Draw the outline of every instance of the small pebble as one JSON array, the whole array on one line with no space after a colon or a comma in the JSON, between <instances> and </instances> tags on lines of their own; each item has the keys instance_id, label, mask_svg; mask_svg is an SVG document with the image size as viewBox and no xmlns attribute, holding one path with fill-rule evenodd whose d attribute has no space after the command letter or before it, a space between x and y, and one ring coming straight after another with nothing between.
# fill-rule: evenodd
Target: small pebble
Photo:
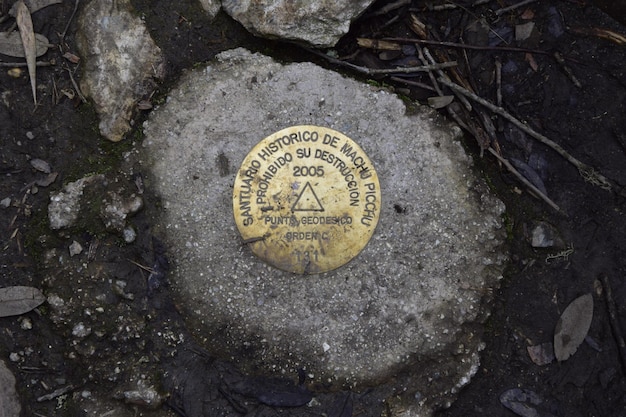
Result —
<instances>
[{"instance_id":1,"label":"small pebble","mask_svg":"<svg viewBox=\"0 0 626 417\"><path fill-rule=\"evenodd\" d=\"M32 328L32 321L28 318L24 318L21 320L20 327L24 330L31 330Z\"/></svg>"},{"instance_id":2,"label":"small pebble","mask_svg":"<svg viewBox=\"0 0 626 417\"><path fill-rule=\"evenodd\" d=\"M49 163L43 160L36 158L35 158L30 161L31 166L38 171L48 174L51 172L51 168Z\"/></svg>"},{"instance_id":3,"label":"small pebble","mask_svg":"<svg viewBox=\"0 0 626 417\"><path fill-rule=\"evenodd\" d=\"M11 203L11 198L9 197L3 198L5 199L0 200L0 208L1 208L5 209L9 207Z\"/></svg>"},{"instance_id":4,"label":"small pebble","mask_svg":"<svg viewBox=\"0 0 626 417\"><path fill-rule=\"evenodd\" d=\"M69 253L71 257L72 257L81 253L82 253L83 249L82 245L76 241L73 241L71 245L70 243L69 249Z\"/></svg>"},{"instance_id":5,"label":"small pebble","mask_svg":"<svg viewBox=\"0 0 626 417\"><path fill-rule=\"evenodd\" d=\"M77 324L76 324L73 329L72 331L72 335L76 337L83 338L91 334L91 328L90 328L86 326L81 322Z\"/></svg>"},{"instance_id":6,"label":"small pebble","mask_svg":"<svg viewBox=\"0 0 626 417\"><path fill-rule=\"evenodd\" d=\"M27 133L26 131L26 137L30 140L34 139L35 137L34 133L32 131L28 131Z\"/></svg>"},{"instance_id":7,"label":"small pebble","mask_svg":"<svg viewBox=\"0 0 626 417\"><path fill-rule=\"evenodd\" d=\"M123 237L125 242L127 243L131 243L135 240L137 235L135 231L131 226L128 226L124 228L123 233Z\"/></svg>"}]
</instances>

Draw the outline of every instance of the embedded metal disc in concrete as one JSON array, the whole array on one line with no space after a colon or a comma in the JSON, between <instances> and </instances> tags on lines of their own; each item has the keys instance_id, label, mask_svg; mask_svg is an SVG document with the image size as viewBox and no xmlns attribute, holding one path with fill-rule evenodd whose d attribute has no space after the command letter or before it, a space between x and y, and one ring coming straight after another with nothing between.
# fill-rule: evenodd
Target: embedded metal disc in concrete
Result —
<instances>
[{"instance_id":1,"label":"embedded metal disc in concrete","mask_svg":"<svg viewBox=\"0 0 626 417\"><path fill-rule=\"evenodd\" d=\"M377 225L380 211L381 197L379 181L373 165L363 150L351 139L336 130L318 126L304 125L286 128L265 138L253 148L242 163L235 181L233 197L234 218L243 240L259 258L280 269L301 274L314 274L332 270L343 265L355 257L369 241Z\"/></svg>"},{"instance_id":2,"label":"embedded metal disc in concrete","mask_svg":"<svg viewBox=\"0 0 626 417\"><path fill-rule=\"evenodd\" d=\"M422 416L448 402L476 371L482 342L481 325L489 310L487 300L503 269L501 204L471 169L472 162L459 143L460 129L443 120L431 109L419 107L408 110L404 102L393 94L308 63L281 64L261 54L238 49L220 53L214 61L183 76L164 104L154 111L145 125L142 157L147 188L158 193L160 203L154 205L156 233L164 237L172 267L169 276L189 327L199 342L213 353L228 358L249 372L291 375L302 367L310 379L330 388L390 383L403 399L397 408L418 407ZM276 133L289 126L325 126L355 140L367 153L369 166L375 166L380 186L380 217L371 239L352 261L329 271L302 277L267 264L253 253L251 245L244 242L260 235L252 234L242 239L233 217L234 184L258 158L260 173L251 175L260 180L275 160L262 161L260 148L247 156L261 138L269 137L268 149ZM283 208L290 217L292 209L300 222L303 216L318 219L333 207L325 198L327 185L317 185L319 170L308 169L295 195L282 197ZM324 174L336 170L329 161L332 146L321 147L330 154L314 163L315 149L306 164L299 165L296 145L291 162L280 169L292 182L296 166L323 167ZM271 191L257 196L260 187L255 186L255 197L273 206ZM335 172L335 185L347 190L346 178ZM359 223L363 217L363 206L350 216ZM301 134L313 128L298 128L287 135ZM363 178L359 190L362 198L368 178ZM339 150L331 152L342 159L343 138ZM240 207L234 206L241 220L245 219ZM254 222L263 224L266 219L253 216ZM342 217L333 211L330 218Z\"/></svg>"}]
</instances>

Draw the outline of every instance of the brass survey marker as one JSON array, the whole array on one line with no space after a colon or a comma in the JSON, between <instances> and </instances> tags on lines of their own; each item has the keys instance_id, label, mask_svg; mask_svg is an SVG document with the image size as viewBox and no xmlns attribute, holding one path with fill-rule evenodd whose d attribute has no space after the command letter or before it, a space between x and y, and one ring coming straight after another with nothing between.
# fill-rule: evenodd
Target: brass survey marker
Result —
<instances>
[{"instance_id":1,"label":"brass survey marker","mask_svg":"<svg viewBox=\"0 0 626 417\"><path fill-rule=\"evenodd\" d=\"M365 153L353 140L339 132L325 127L304 125L288 127L261 140L245 158L235 179L233 198L234 217L239 232L254 254L269 264L283 270L300 274L315 274L335 269L350 261L366 246L373 234L379 219L381 203L381 192L378 177L373 165Z\"/></svg>"}]
</instances>

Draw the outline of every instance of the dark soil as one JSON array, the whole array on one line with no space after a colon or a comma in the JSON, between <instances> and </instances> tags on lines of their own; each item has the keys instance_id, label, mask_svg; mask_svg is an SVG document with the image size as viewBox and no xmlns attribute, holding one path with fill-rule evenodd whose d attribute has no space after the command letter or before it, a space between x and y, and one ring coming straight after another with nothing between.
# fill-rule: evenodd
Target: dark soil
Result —
<instances>
[{"instance_id":1,"label":"dark soil","mask_svg":"<svg viewBox=\"0 0 626 417\"><path fill-rule=\"evenodd\" d=\"M491 120L496 130L493 137L476 141L476 127L467 134L465 145L476 161L477 170L506 204L511 260L500 289L494 291L493 313L486 325L486 345L478 373L451 407L440 411L440 416L516 416L502 404L501 394L512 387L533 391L542 402L533 406L539 416L626 416L626 368L607 309L606 292L598 277L606 273L622 324L626 322L626 219L625 215L626 155L626 44L594 34L594 27L626 35L623 2L606 3L609 15L585 0L535 2L498 15L495 11L514 2L493 2L473 8L471 0L451 10L431 11L423 1L415 1L399 8L381 9L390 2L379 1L353 25L353 30L337 46L338 57L370 69L419 64L412 42L403 42L404 50L390 53L358 47L356 38L417 38L408 25L411 12L429 26L429 40L478 45L482 50L428 45L438 59L457 60L460 74L481 98L496 101L495 61L502 62L502 107L611 180L610 191L585 180L574 166L555 151L527 135L490 110L477 105L461 118L472 127L483 125L477 110ZM110 291L110 281L83 281L75 263L61 267L49 259L65 256L70 242L78 239L91 254L85 267L89 274L127 281L136 301L132 304L117 298L106 299L108 314L127 318L94 345L94 353L84 353L90 347L72 345L70 334L77 319L53 317L46 305L19 317L0 318L0 356L18 379L24 415L84 415L76 407L59 405L58 400L36 402L36 398L68 385L70 394L81 390L118 392L125 373L144 371L133 364L116 374L121 354L129 364L148 362L167 370L163 389L170 390L171 415L181 414L191 395L212 396L212 409L235 416L249 381L228 363L216 361L190 346L174 360L168 358L173 348L160 335L167 333L190 340L163 281L147 287L148 273L135 265L161 266L167 251L151 233L150 219L141 212L133 220L139 239L130 245L92 222L62 233L49 230L46 217L50 193L90 173L116 174L125 153L142 141L139 128L118 144L109 143L97 132L97 118L91 105L63 94L74 89L70 76L80 80L80 67L61 57L66 50L76 54L73 23L63 39L59 38L72 16L74 2L68 1L33 14L34 29L59 46L40 59L56 62L51 66L37 68L38 105L34 107L26 68L16 79L2 69L0 116L0 200L10 198L10 207L0 208L0 286L27 285L75 299L80 308L81 293L73 294L72 279L82 291ZM213 23L204 17L195 2L133 0L133 4L168 60L168 77L153 98L160 101L183 70L212 58L217 52L241 45L289 61L310 60L343 73L389 87L408 99L424 102L436 93L413 83L432 84L426 74L397 78L363 75L298 47L255 38L221 12ZM557 319L571 301L587 292L593 294L594 314L588 337L569 360L539 366L532 361L526 348L552 341ZM480 142L496 148L536 185L544 185L546 195L561 208L559 212L535 196L487 151L481 156ZM381 415L385 407L362 393L354 399L354 415ZM318 395L331 414L344 416L347 393ZM33 158L47 161L59 177L47 187L33 183L47 176L30 165ZM532 233L538 225L553 233L554 244L543 248L531 246ZM534 21L535 29L527 40L515 40L514 26ZM176 390L177 378L200 382L186 394ZM265 407L245 409L252 415L277 415ZM188 416L211 415L205 409L185 410ZM306 410L295 408L280 415L308 415ZM503 46L526 48L527 52L498 50ZM489 30L473 30L476 21L484 22ZM212 378L228 382L224 387L211 386ZM555 59L554 52L561 53L565 66ZM144 114L138 113L135 126L140 126ZM12 2L1 2L5 14ZM98 326L96 315L85 318ZM18 60L2 56L2 63ZM9 30L11 18L0 29Z\"/></svg>"}]
</instances>

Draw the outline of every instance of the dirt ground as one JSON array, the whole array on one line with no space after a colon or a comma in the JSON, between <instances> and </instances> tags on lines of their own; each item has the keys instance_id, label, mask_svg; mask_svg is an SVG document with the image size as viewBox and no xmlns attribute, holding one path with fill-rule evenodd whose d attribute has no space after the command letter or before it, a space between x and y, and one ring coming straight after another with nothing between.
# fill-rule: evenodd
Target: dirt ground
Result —
<instances>
[{"instance_id":1,"label":"dirt ground","mask_svg":"<svg viewBox=\"0 0 626 417\"><path fill-rule=\"evenodd\" d=\"M626 25L621 2L612 2L611 16L586 0L548 0L502 11L503 7L517 2L492 2L479 6L460 1L454 9L430 10L426 2L414 1L397 8L385 8L390 2L380 1L359 19L335 51L338 58L363 67L378 68L419 65L414 33L409 27L411 13L428 25L430 44L423 44L440 60L457 60L460 75L477 94L494 103L500 89L503 108L608 179L608 185L585 178L571 162L487 107L474 104L474 111L460 117L470 128L464 145L476 160L476 169L505 203L511 260L500 289L494 290L494 312L487 323L481 369L452 406L439 412L438 416L625 416L626 408L626 357L620 356L619 333L613 327L600 274L606 274L621 323L626 323L625 191L626 179ZM58 47L40 59L55 63L37 69L38 105L34 107L27 70L9 74L10 65L0 71L0 176L0 286L30 285L66 300L78 313L62 313L45 305L18 317L0 318L0 354L17 378L25 416L80 415L77 396L106 391L121 399L125 388L118 385L130 374L164 368L163 389L169 389L170 415L219 415L189 408L190 395L210 397L222 415L310 415L302 409L238 409L238 395L211 386L210 379L218 374L242 379L229 363L206 359L198 350L171 360L171 351L190 340L168 292L166 276L152 282L145 267L166 269L167 250L151 232L150 219L143 211L132 219L139 238L127 245L120 237L89 221L62 233L50 230L46 219L50 193L92 172L115 177L126 153L141 143L141 129L134 129L122 143L113 144L99 136L93 106L72 93L73 79L80 80L80 66L61 57L66 51L76 53L72 0L41 10L32 16L35 29ZM428 74L366 75L300 47L254 38L222 13L212 24L193 6L162 0L133 0L133 4L168 59L168 77L152 99L158 102L183 70L210 59L220 51L241 45L289 61L310 60L359 79L396 90L401 96L424 103L435 94ZM536 365L526 348L552 341L557 321L570 302L587 292L594 295L593 317L587 338L567 361ZM101 274L129 284L120 293L102 298L111 317L119 317L114 326L98 317L86 294L110 294L112 281L86 279ZM491 154L480 149L479 143L495 148L552 201L559 211L537 197ZM386 409L362 392L353 396L353 416L381 415ZM527 408L516 413L505 407L500 395L513 388L527 390ZM329 415L346 416L346 392L319 395L328 405ZM363 48L356 38L393 39L400 49ZM99 340L92 344L72 337L79 321L91 326ZM554 243L546 247L532 247L532 234L544 229ZM80 241L88 256L70 260L66 250L73 240ZM176 392L176 377L198 382L196 391ZM50 185L35 158L47 162L57 177ZM533 22L534 28L526 39L514 27ZM67 392L39 401L41 397L63 387ZM494 127L493 136L479 136L485 125ZM135 125L140 126L148 111L138 110ZM199 362L202 357L207 368L185 373ZM0 11L5 15L12 2L2 1ZM159 204L146 191L146 205ZM501 82L497 81L496 61L501 63ZM2 31L9 30L11 19L1 23ZM1 62L17 62L15 58L2 56ZM134 303L122 296L133 293ZM471 50L459 44L478 46Z\"/></svg>"}]
</instances>

